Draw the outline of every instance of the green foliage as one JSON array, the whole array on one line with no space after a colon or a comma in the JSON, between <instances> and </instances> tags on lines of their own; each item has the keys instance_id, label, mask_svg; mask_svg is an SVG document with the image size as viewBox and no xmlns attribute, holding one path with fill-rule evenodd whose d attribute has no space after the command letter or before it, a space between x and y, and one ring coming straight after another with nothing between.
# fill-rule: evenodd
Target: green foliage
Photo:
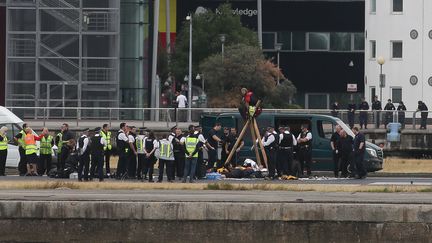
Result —
<instances>
[{"instance_id":1,"label":"green foliage","mask_svg":"<svg viewBox=\"0 0 432 243\"><path fill-rule=\"evenodd\" d=\"M202 72L199 69L199 64L206 58L214 54L221 52L221 45L220 34L226 34L225 46L242 43L252 46L258 46L258 42L256 34L251 30L242 26L239 15L232 15L231 4L223 4L218 8L221 12L217 14L209 9L206 13L193 14L192 17L193 32L192 30L193 40L193 70L194 74ZM172 61L171 70L172 72L178 80L183 80L183 77L188 73L189 51L189 21L185 20L182 24L182 26L177 37L175 51L172 56Z\"/></svg>"}]
</instances>

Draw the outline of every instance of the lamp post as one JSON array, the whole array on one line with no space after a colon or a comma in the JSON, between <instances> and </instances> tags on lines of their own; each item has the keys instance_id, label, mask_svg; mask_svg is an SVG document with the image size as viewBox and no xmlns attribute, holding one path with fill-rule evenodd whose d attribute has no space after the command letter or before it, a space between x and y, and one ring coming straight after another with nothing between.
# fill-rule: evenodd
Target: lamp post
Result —
<instances>
[{"instance_id":1,"label":"lamp post","mask_svg":"<svg viewBox=\"0 0 432 243\"><path fill-rule=\"evenodd\" d=\"M226 35L224 34L220 34L219 36L221 43L221 49L222 61L224 58L224 46L226 39Z\"/></svg>"},{"instance_id":2,"label":"lamp post","mask_svg":"<svg viewBox=\"0 0 432 243\"><path fill-rule=\"evenodd\" d=\"M198 73L196 77L196 80L201 80L202 88L201 86L203 93L205 89L204 87L205 83L204 80L204 76L205 75L201 74Z\"/></svg>"},{"instance_id":3,"label":"lamp post","mask_svg":"<svg viewBox=\"0 0 432 243\"><path fill-rule=\"evenodd\" d=\"M187 22L188 20L190 24L189 37L189 62L188 89L188 122L191 122L192 120L191 107L192 109L192 14L189 14L186 18Z\"/></svg>"},{"instance_id":4,"label":"lamp post","mask_svg":"<svg viewBox=\"0 0 432 243\"><path fill-rule=\"evenodd\" d=\"M281 43L276 43L275 46L275 48L277 52L277 64L278 72L277 81L277 85L281 84L280 83L280 52L282 48L283 44Z\"/></svg>"},{"instance_id":5,"label":"lamp post","mask_svg":"<svg viewBox=\"0 0 432 243\"><path fill-rule=\"evenodd\" d=\"M377 59L377 62L380 66L379 84L380 88L380 102L382 102L382 90L385 86L385 75L383 74L383 70L382 68L385 62L385 58L381 56L380 55Z\"/></svg>"}]
</instances>

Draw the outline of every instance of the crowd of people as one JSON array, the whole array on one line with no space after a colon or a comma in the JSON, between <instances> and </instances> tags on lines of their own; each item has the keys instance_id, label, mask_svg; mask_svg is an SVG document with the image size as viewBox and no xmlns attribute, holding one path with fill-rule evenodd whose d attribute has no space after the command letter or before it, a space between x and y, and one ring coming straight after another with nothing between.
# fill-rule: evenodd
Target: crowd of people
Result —
<instances>
[{"instance_id":1,"label":"crowd of people","mask_svg":"<svg viewBox=\"0 0 432 243\"><path fill-rule=\"evenodd\" d=\"M358 110L358 121L360 125L360 129L367 129L368 123L368 112L371 107L372 112L373 111L375 127L379 128L381 124L381 117L380 113L383 112L383 123L385 127L390 123L394 121L393 117L396 110L397 117L397 121L401 124L402 128L405 128L405 113L407 109L403 101L399 101L397 108L393 103L391 99L388 99L386 104L383 110L382 105L380 100L379 102L378 96L375 96L372 103L370 107L368 102L362 97L361 102L357 105L352 99L347 106L348 125L352 128L354 127L356 112ZM423 101L418 101L417 111L421 113L421 120L420 129L426 129L428 114L428 108ZM340 105L337 101L332 104L331 108L333 116L338 117L341 109Z\"/></svg>"}]
</instances>

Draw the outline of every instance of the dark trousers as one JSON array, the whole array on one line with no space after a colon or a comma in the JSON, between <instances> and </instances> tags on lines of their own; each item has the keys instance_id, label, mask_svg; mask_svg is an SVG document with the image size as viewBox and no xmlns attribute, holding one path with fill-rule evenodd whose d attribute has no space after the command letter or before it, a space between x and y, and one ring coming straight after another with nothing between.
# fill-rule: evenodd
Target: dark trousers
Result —
<instances>
[{"instance_id":1,"label":"dark trousers","mask_svg":"<svg viewBox=\"0 0 432 243\"><path fill-rule=\"evenodd\" d=\"M78 176L78 180L82 180L83 177L86 180L88 180L89 176L90 157L89 155L88 155L83 155L79 156ZM92 164L93 166L93 163Z\"/></svg>"},{"instance_id":2,"label":"dark trousers","mask_svg":"<svg viewBox=\"0 0 432 243\"><path fill-rule=\"evenodd\" d=\"M129 157L128 172L128 176L133 178L134 177L136 176L137 166L137 157L131 150L131 154L130 152Z\"/></svg>"},{"instance_id":3,"label":"dark trousers","mask_svg":"<svg viewBox=\"0 0 432 243\"><path fill-rule=\"evenodd\" d=\"M235 167L239 165L238 160L238 153L236 152L235 151L232 157L230 162L233 167ZM228 156L230 152L231 154L231 151L229 151ZM222 161L226 161L227 157L225 160Z\"/></svg>"},{"instance_id":4,"label":"dark trousers","mask_svg":"<svg viewBox=\"0 0 432 243\"><path fill-rule=\"evenodd\" d=\"M367 129L368 119L368 113L366 112L360 112L359 117L360 128L364 128L363 127L366 129Z\"/></svg>"},{"instance_id":5,"label":"dark trousers","mask_svg":"<svg viewBox=\"0 0 432 243\"><path fill-rule=\"evenodd\" d=\"M0 153L0 176L5 176L5 169L7 157L7 152L9 151L5 150L1 150Z\"/></svg>"},{"instance_id":6,"label":"dark trousers","mask_svg":"<svg viewBox=\"0 0 432 243\"><path fill-rule=\"evenodd\" d=\"M351 151L341 151L340 158L340 162L339 169L341 172L341 176L343 177L347 177L348 175L348 165L351 163L352 159L352 155ZM353 168L350 169L353 170ZM351 165L350 167L352 167Z\"/></svg>"},{"instance_id":7,"label":"dark trousers","mask_svg":"<svg viewBox=\"0 0 432 243\"><path fill-rule=\"evenodd\" d=\"M163 181L163 177L165 166L166 168L166 172L168 180L169 181L174 180L173 175L174 166L174 161L172 160L167 160L159 159L159 168L158 166L159 172L158 181Z\"/></svg>"},{"instance_id":8,"label":"dark trousers","mask_svg":"<svg viewBox=\"0 0 432 243\"><path fill-rule=\"evenodd\" d=\"M351 112L348 112L348 123L350 127L351 128L355 127L354 126L354 123L355 113Z\"/></svg>"},{"instance_id":9,"label":"dark trousers","mask_svg":"<svg viewBox=\"0 0 432 243\"><path fill-rule=\"evenodd\" d=\"M149 181L153 181L153 176L154 166L156 159L154 156L150 156L148 159L144 154L144 165L143 174L144 178L145 176L148 172L149 180Z\"/></svg>"},{"instance_id":10,"label":"dark trousers","mask_svg":"<svg viewBox=\"0 0 432 243\"><path fill-rule=\"evenodd\" d=\"M312 155L312 152L310 148L302 147L300 147L299 154L299 162L301 167L301 171L303 175L304 173L305 168L309 177L311 174Z\"/></svg>"},{"instance_id":11,"label":"dark trousers","mask_svg":"<svg viewBox=\"0 0 432 243\"><path fill-rule=\"evenodd\" d=\"M40 156L39 163L37 168L39 176L40 175L42 175L46 173L48 175L51 169L52 155L50 154L41 154Z\"/></svg>"},{"instance_id":12,"label":"dark trousers","mask_svg":"<svg viewBox=\"0 0 432 243\"><path fill-rule=\"evenodd\" d=\"M427 124L427 120L428 114L427 112L422 112L421 115L421 124L420 128L425 129L426 129Z\"/></svg>"},{"instance_id":13,"label":"dark trousers","mask_svg":"<svg viewBox=\"0 0 432 243\"><path fill-rule=\"evenodd\" d=\"M175 167L176 175L177 177L182 178L184 174L185 160L185 156L183 152L175 152L174 154L175 160L174 165L175 163Z\"/></svg>"},{"instance_id":14,"label":"dark trousers","mask_svg":"<svg viewBox=\"0 0 432 243\"><path fill-rule=\"evenodd\" d=\"M279 176L286 175L291 175L292 173L292 165L293 155L293 151L292 149L288 149L280 148L278 152L277 160L278 166L277 171L278 169L278 174Z\"/></svg>"},{"instance_id":15,"label":"dark trousers","mask_svg":"<svg viewBox=\"0 0 432 243\"><path fill-rule=\"evenodd\" d=\"M214 149L209 149L208 152L208 164L207 169L212 169L214 166L215 162L217 162L217 147L216 149L212 150Z\"/></svg>"},{"instance_id":16,"label":"dark trousers","mask_svg":"<svg viewBox=\"0 0 432 243\"><path fill-rule=\"evenodd\" d=\"M276 173L276 151L277 150L273 149L266 148L266 151L268 159L268 165L269 177L274 177Z\"/></svg>"},{"instance_id":17,"label":"dark trousers","mask_svg":"<svg viewBox=\"0 0 432 243\"><path fill-rule=\"evenodd\" d=\"M101 154L92 154L91 157L91 164L90 175L92 176L94 175L96 166L97 166L98 173L98 177L100 181L103 180L104 176L103 171L104 158L103 153L99 153Z\"/></svg>"},{"instance_id":18,"label":"dark trousers","mask_svg":"<svg viewBox=\"0 0 432 243\"><path fill-rule=\"evenodd\" d=\"M25 149L20 146L19 149L20 160L18 166L18 170L20 175L25 175L27 172L27 166L26 168L27 162L25 153Z\"/></svg>"},{"instance_id":19,"label":"dark trousers","mask_svg":"<svg viewBox=\"0 0 432 243\"><path fill-rule=\"evenodd\" d=\"M380 113L382 112L375 110L374 114L375 118L375 124L376 128L379 128L380 124Z\"/></svg>"},{"instance_id":20,"label":"dark trousers","mask_svg":"<svg viewBox=\"0 0 432 243\"><path fill-rule=\"evenodd\" d=\"M193 181L195 176L196 167L197 163L197 158L186 158L185 161L184 178L183 180L186 181L187 177L189 176L190 181Z\"/></svg>"},{"instance_id":21,"label":"dark trousers","mask_svg":"<svg viewBox=\"0 0 432 243\"><path fill-rule=\"evenodd\" d=\"M340 169L340 154L335 152L334 150L333 152L333 157L334 169L334 173L335 177L338 177Z\"/></svg>"},{"instance_id":22,"label":"dark trousers","mask_svg":"<svg viewBox=\"0 0 432 243\"><path fill-rule=\"evenodd\" d=\"M405 127L405 113L403 112L399 112L398 117L398 121L401 125L401 128L404 129Z\"/></svg>"},{"instance_id":23,"label":"dark trousers","mask_svg":"<svg viewBox=\"0 0 432 243\"><path fill-rule=\"evenodd\" d=\"M393 121L393 113L391 112L386 112L385 117L385 126L386 126L391 122Z\"/></svg>"},{"instance_id":24,"label":"dark trousers","mask_svg":"<svg viewBox=\"0 0 432 243\"><path fill-rule=\"evenodd\" d=\"M124 153L120 153L119 156L118 164L117 169L117 174L116 172L117 177L119 177L123 176L126 171L128 167L128 158L129 160L128 154Z\"/></svg>"},{"instance_id":25,"label":"dark trousers","mask_svg":"<svg viewBox=\"0 0 432 243\"><path fill-rule=\"evenodd\" d=\"M143 176L143 172L145 160L145 154L138 154L137 163L137 175L138 179L141 179L146 176L146 172Z\"/></svg>"},{"instance_id":26,"label":"dark trousers","mask_svg":"<svg viewBox=\"0 0 432 243\"><path fill-rule=\"evenodd\" d=\"M110 174L111 173L110 170L110 160L111 152L110 150L106 150L105 153L105 162L106 174Z\"/></svg>"},{"instance_id":27,"label":"dark trousers","mask_svg":"<svg viewBox=\"0 0 432 243\"><path fill-rule=\"evenodd\" d=\"M360 177L366 176L367 175L367 171L364 165L364 151L358 151L354 153L354 158L356 169L356 174Z\"/></svg>"}]
</instances>

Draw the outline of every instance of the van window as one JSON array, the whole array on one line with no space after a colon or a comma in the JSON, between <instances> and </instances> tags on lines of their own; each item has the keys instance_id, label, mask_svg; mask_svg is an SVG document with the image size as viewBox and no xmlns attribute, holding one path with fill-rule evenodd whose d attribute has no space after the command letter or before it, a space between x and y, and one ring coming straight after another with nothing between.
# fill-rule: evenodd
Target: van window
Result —
<instances>
[{"instance_id":1,"label":"van window","mask_svg":"<svg viewBox=\"0 0 432 243\"><path fill-rule=\"evenodd\" d=\"M308 119L289 118L285 118L281 117L279 118L275 118L276 131L277 130L282 126L285 127L290 127L290 132L296 136L298 136L301 132L301 126L304 124L308 124L309 126L309 130L311 130L311 121Z\"/></svg>"},{"instance_id":2,"label":"van window","mask_svg":"<svg viewBox=\"0 0 432 243\"><path fill-rule=\"evenodd\" d=\"M16 144L13 138L21 129L15 124L11 123L6 123L8 124L0 124L0 127L5 126L8 128L7 137L10 144Z\"/></svg>"},{"instance_id":3,"label":"van window","mask_svg":"<svg viewBox=\"0 0 432 243\"><path fill-rule=\"evenodd\" d=\"M331 137L335 131L335 125L333 122L329 121L322 121L320 119L317 123L318 135L322 138L329 139L330 141Z\"/></svg>"}]
</instances>

